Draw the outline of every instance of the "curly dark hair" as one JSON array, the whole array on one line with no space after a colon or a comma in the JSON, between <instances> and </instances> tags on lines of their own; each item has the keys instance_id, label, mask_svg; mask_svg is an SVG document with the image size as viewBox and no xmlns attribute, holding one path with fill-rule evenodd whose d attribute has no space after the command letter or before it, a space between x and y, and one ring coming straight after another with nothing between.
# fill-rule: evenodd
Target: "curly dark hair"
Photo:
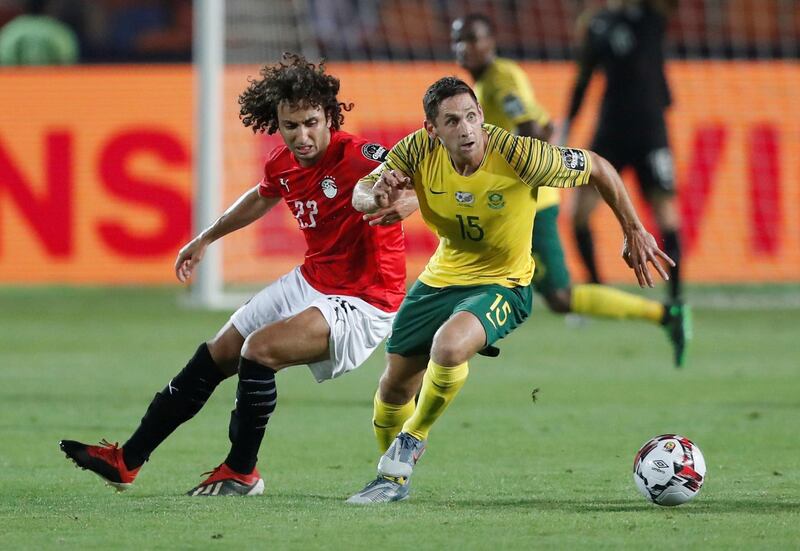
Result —
<instances>
[{"instance_id":1,"label":"curly dark hair","mask_svg":"<svg viewBox=\"0 0 800 551\"><path fill-rule=\"evenodd\" d=\"M340 87L340 80L325 72L324 61L316 65L307 61L302 55L287 52L283 54L281 61L274 65L266 65L260 71L261 79L248 78L249 86L237 99L240 106L240 118L245 126L252 127L253 132L266 132L272 135L278 128L277 106L284 101L292 105L308 105L322 108L329 119L333 128L338 130L344 121L343 111L350 111L354 105L339 102L337 97Z\"/></svg>"}]
</instances>

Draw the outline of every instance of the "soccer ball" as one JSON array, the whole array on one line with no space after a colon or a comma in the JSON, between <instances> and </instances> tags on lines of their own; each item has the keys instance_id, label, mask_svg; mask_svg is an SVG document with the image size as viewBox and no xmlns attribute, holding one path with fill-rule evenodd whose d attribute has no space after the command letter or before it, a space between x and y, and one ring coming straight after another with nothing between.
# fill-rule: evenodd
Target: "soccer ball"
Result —
<instances>
[{"instance_id":1,"label":"soccer ball","mask_svg":"<svg viewBox=\"0 0 800 551\"><path fill-rule=\"evenodd\" d=\"M637 489L648 499L654 503L664 506L675 506L688 502L698 494L704 482L706 473L706 464L701 450L687 438L676 434L665 434L653 438L643 445L636 454L633 467L633 476Z\"/></svg>"}]
</instances>

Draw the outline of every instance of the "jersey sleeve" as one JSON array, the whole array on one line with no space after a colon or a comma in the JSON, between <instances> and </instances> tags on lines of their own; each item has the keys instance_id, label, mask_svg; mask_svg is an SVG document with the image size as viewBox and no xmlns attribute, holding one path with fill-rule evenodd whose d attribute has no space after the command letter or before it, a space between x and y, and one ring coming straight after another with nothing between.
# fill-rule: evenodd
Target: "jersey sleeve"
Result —
<instances>
[{"instance_id":1,"label":"jersey sleeve","mask_svg":"<svg viewBox=\"0 0 800 551\"><path fill-rule=\"evenodd\" d=\"M492 101L501 108L506 117L516 126L532 120L541 126L547 125L550 121L549 115L541 105L536 101L533 91L524 75L516 75L511 72L503 72L496 77L495 88Z\"/></svg>"},{"instance_id":2,"label":"jersey sleeve","mask_svg":"<svg viewBox=\"0 0 800 551\"><path fill-rule=\"evenodd\" d=\"M265 174L259 182L258 187L258 194L262 197L268 198L269 197L281 197L280 189L280 185L270 179L265 166Z\"/></svg>"},{"instance_id":3,"label":"jersey sleeve","mask_svg":"<svg viewBox=\"0 0 800 551\"><path fill-rule=\"evenodd\" d=\"M276 178L271 175L276 161L280 156L282 148L275 148L269 155L264 165L263 175L258 184L258 192L261 197L282 197L280 183Z\"/></svg>"},{"instance_id":4,"label":"jersey sleeve","mask_svg":"<svg viewBox=\"0 0 800 551\"><path fill-rule=\"evenodd\" d=\"M388 152L383 163L376 168L367 176L363 179L375 183L381 174L384 170L397 170L402 172L412 179L423 159L431 149L430 139L424 129L420 129L402 139Z\"/></svg>"},{"instance_id":5,"label":"jersey sleeve","mask_svg":"<svg viewBox=\"0 0 800 551\"><path fill-rule=\"evenodd\" d=\"M559 188L574 187L587 184L591 173L591 160L587 150L554 146L546 142L533 138L517 136L493 126L490 132L490 145L492 141L522 181L532 188L543 186Z\"/></svg>"}]
</instances>

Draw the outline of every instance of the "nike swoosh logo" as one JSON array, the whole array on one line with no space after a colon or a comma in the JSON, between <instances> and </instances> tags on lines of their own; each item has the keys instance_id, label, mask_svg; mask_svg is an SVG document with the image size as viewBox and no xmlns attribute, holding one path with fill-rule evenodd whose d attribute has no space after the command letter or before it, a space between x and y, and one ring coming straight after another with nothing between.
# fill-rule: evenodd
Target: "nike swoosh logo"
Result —
<instances>
[{"instance_id":1,"label":"nike swoosh logo","mask_svg":"<svg viewBox=\"0 0 800 551\"><path fill-rule=\"evenodd\" d=\"M436 195L445 194L448 192L444 191L435 191L429 188L430 193Z\"/></svg>"}]
</instances>

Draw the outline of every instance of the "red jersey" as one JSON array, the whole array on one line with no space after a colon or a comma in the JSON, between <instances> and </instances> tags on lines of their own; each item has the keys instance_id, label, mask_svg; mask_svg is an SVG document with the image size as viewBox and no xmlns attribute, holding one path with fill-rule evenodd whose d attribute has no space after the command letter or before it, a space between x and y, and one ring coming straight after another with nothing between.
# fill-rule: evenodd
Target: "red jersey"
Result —
<instances>
[{"instance_id":1,"label":"red jersey","mask_svg":"<svg viewBox=\"0 0 800 551\"><path fill-rule=\"evenodd\" d=\"M401 225L370 226L351 205L352 193L358 180L369 173L382 162L386 149L343 131L331 130L330 142L321 160L310 167L301 167L288 147L282 146L274 149L265 163L264 176L257 189L262 197L282 197L294 215L307 243L307 249L301 272L310 285L322 293L357 297L384 311L393 312L397 310L405 294L405 257L404 238Z\"/></svg>"}]
</instances>

